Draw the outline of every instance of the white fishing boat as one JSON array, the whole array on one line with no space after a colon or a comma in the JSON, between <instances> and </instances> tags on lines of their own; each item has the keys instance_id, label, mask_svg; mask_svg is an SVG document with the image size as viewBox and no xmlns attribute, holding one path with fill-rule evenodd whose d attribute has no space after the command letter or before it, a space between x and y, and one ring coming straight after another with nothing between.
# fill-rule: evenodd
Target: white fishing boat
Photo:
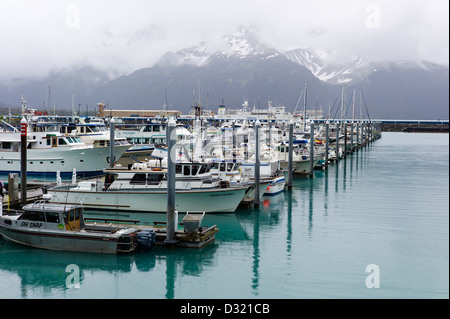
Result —
<instances>
[{"instance_id":1,"label":"white fishing boat","mask_svg":"<svg viewBox=\"0 0 450 319\"><path fill-rule=\"evenodd\" d=\"M161 120L155 120L140 124L121 124L116 126L119 128L116 132L116 137L125 138L132 146L118 159L117 163L124 166L140 161L146 161L151 158L154 149L166 143L166 123ZM186 140L190 140L192 135L185 127L179 125L177 128L177 141Z\"/></svg>"},{"instance_id":2,"label":"white fishing boat","mask_svg":"<svg viewBox=\"0 0 450 319\"><path fill-rule=\"evenodd\" d=\"M98 121L94 121L87 123L82 118L76 117L72 117L74 120L68 123L62 123L60 128L60 132L66 136L72 136L74 135L81 138L84 143L89 144L93 144L94 148L99 148L110 147L110 142L111 138L109 129L106 126L104 122ZM115 135L114 137L115 145L115 156L118 157L124 152L131 147L126 138Z\"/></svg>"},{"instance_id":3,"label":"white fishing boat","mask_svg":"<svg viewBox=\"0 0 450 319\"><path fill-rule=\"evenodd\" d=\"M77 184L58 186L47 190L51 202L59 203L82 204L89 208L165 213L167 209L167 169L159 167L152 167L147 163L135 163L129 169L118 167L105 170L106 178L80 182ZM226 182L216 178L212 178L210 172L210 164L200 163L176 163L176 180L175 209L181 213L191 211L203 211L207 213L225 212L230 213L235 211L249 189L249 185L232 187Z\"/></svg>"},{"instance_id":4,"label":"white fishing boat","mask_svg":"<svg viewBox=\"0 0 450 319\"><path fill-rule=\"evenodd\" d=\"M271 180L269 185L264 194L265 195L271 196L276 195L283 192L285 188L286 181L284 175L281 175L276 177Z\"/></svg>"},{"instance_id":5,"label":"white fishing boat","mask_svg":"<svg viewBox=\"0 0 450 319\"><path fill-rule=\"evenodd\" d=\"M27 122L27 175L41 177L56 177L58 171L61 177L71 177L74 168L80 176L93 176L103 174L103 169L109 166L109 160L110 152L103 138L105 146L96 145L92 139L83 141L83 137L77 136L77 129L61 132L62 122L57 121L53 118L47 117L41 117L28 114L27 109L26 101L22 98L22 112ZM20 173L21 169L21 135L20 131L16 128L7 123L2 121L2 126L0 129L0 173ZM117 158L131 145L115 145L115 152Z\"/></svg>"},{"instance_id":6,"label":"white fishing boat","mask_svg":"<svg viewBox=\"0 0 450 319\"><path fill-rule=\"evenodd\" d=\"M118 228L114 226L92 224L88 226L83 219L83 207L78 205L60 204L53 204L45 202L37 202L23 206L22 211L9 212L8 214L0 214L0 233L6 240L20 244L37 248L56 250L103 253L112 253L133 252L136 246L135 238L138 233L138 229L129 227Z\"/></svg>"},{"instance_id":7,"label":"white fishing boat","mask_svg":"<svg viewBox=\"0 0 450 319\"><path fill-rule=\"evenodd\" d=\"M304 146L307 142L304 140L297 140L293 142L293 158L292 156L293 171L294 173L303 174L307 174L311 173L310 149ZM288 142L280 144L277 148L276 154L278 159L280 160L280 166L283 171L288 171L289 167L289 146ZM321 160L323 156L315 152L313 163L313 168Z\"/></svg>"},{"instance_id":8,"label":"white fishing boat","mask_svg":"<svg viewBox=\"0 0 450 319\"><path fill-rule=\"evenodd\" d=\"M254 170L255 166L254 162L236 162L231 159L222 160L218 159L211 159L212 164L211 171L212 176L216 176L222 180L228 181L232 185L237 185L242 184L252 186L251 191L247 192L246 197L254 199L254 186L255 182L254 178L255 174ZM283 191L285 184L285 178L282 176L278 166L278 162L270 161L260 163L260 200L263 195L274 195Z\"/></svg>"},{"instance_id":9,"label":"white fishing boat","mask_svg":"<svg viewBox=\"0 0 450 319\"><path fill-rule=\"evenodd\" d=\"M52 123L36 123L32 122L28 123L27 140L27 175L32 176L56 176L58 170L62 177L71 177L74 167L79 175L89 176L102 174L104 168L108 166L109 158L109 148L96 148L91 144L86 144L78 137L74 135L65 135L60 133L58 124ZM20 173L21 154L20 149L21 139L20 132L11 128L0 132L0 173Z\"/></svg>"}]
</instances>

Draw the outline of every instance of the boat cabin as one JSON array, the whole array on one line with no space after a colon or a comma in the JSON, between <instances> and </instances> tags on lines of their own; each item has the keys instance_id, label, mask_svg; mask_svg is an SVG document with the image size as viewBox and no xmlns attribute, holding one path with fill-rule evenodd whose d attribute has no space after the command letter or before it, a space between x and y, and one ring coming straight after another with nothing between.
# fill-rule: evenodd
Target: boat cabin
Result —
<instances>
[{"instance_id":1,"label":"boat cabin","mask_svg":"<svg viewBox=\"0 0 450 319\"><path fill-rule=\"evenodd\" d=\"M37 202L23 206L23 212L18 217L15 222L17 227L28 228L65 231L63 230L74 231L84 228L83 210L82 206L76 205L52 204L45 202ZM10 225L14 222L10 219L4 219L3 222Z\"/></svg>"}]
</instances>

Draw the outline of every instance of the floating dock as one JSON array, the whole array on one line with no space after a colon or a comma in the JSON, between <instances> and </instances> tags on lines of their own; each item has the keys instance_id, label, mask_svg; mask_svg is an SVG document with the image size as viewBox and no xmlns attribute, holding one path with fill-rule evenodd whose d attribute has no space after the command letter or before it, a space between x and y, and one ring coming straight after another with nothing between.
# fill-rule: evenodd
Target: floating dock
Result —
<instances>
[{"instance_id":1,"label":"floating dock","mask_svg":"<svg viewBox=\"0 0 450 319\"><path fill-rule=\"evenodd\" d=\"M165 241L167 236L166 222L153 222L153 225L137 224L141 221L136 220L114 219L92 218L85 218L87 228L91 225L100 225L115 226L119 228L130 227L136 228L140 231L147 230L153 230L156 234L156 240L155 245L160 246L170 246L188 248L202 248L215 241L215 236L219 231L218 225L208 226L203 226L193 231L187 231L184 229L175 229L175 239L173 243L168 243ZM184 226L184 223L179 223L178 226Z\"/></svg>"}]
</instances>

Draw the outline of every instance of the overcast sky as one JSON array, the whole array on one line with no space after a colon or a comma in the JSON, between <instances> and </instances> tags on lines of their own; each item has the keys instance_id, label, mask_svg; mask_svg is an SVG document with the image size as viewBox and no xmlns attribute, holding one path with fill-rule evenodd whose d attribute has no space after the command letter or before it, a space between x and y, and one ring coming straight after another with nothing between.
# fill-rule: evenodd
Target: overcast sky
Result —
<instances>
[{"instance_id":1,"label":"overcast sky","mask_svg":"<svg viewBox=\"0 0 450 319\"><path fill-rule=\"evenodd\" d=\"M124 74L154 64L166 51L173 51L193 45L204 39L217 38L226 33L231 33L239 25L257 25L264 41L282 50L309 47L336 52L335 61L357 55L376 60L426 60L448 65L449 55L449 0L316 0L312 1L284 0L88 0L77 1L53 0L0 0L0 79L16 78L26 76L42 76L52 70L81 66L88 63L98 68Z\"/></svg>"}]
</instances>

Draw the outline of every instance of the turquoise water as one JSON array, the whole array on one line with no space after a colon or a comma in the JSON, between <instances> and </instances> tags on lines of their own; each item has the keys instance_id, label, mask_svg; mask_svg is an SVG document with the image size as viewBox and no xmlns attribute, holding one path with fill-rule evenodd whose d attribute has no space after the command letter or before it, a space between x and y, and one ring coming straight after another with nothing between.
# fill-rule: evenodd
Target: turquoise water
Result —
<instances>
[{"instance_id":1,"label":"turquoise water","mask_svg":"<svg viewBox=\"0 0 450 319\"><path fill-rule=\"evenodd\" d=\"M218 225L220 230L214 243L200 250L154 247L150 252L119 256L48 251L28 248L6 242L0 237L0 298L91 298L211 299L220 298L245 299L370 298L449 298L449 134L414 134L385 132L381 139L332 166L326 171L316 171L313 179L299 178L294 181L293 190L265 199L259 210L244 209L232 214L210 215L205 217L203 225ZM165 221L165 215L90 212L89 216L105 215L148 221Z\"/></svg>"}]
</instances>

